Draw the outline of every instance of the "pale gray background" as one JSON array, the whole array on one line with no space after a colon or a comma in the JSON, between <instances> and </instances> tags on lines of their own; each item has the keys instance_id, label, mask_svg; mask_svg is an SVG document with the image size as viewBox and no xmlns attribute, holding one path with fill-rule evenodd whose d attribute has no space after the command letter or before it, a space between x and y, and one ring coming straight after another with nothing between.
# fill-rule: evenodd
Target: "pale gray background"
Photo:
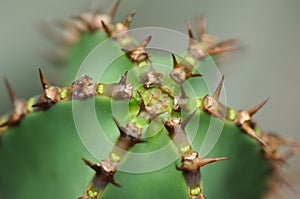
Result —
<instances>
[{"instance_id":1,"label":"pale gray background","mask_svg":"<svg viewBox=\"0 0 300 199\"><path fill-rule=\"evenodd\" d=\"M137 13L131 27L156 26L174 29L186 34L185 19L193 20L202 13L207 16L209 33L217 36L221 39L236 37L240 39L243 49L232 56L232 60L227 61L220 66L226 78L225 83L228 104L238 109L251 107L269 96L270 100L264 109L258 113L255 117L263 129L268 130L300 140L299 126L300 110L300 97L299 93L300 83L300 65L299 61L300 55L300 0L254 0L240 1L236 0L218 1L190 0L186 1L158 0L145 1L133 0L122 0L116 20L122 20L131 9L135 9ZM48 74L52 74L53 68L37 54L49 44L35 29L34 25L44 20L56 18L57 16L66 17L89 9L91 4L102 4L104 10L110 5L111 1L105 0L98 1L68 0L28 0L24 1L8 0L0 0L0 77L8 76L18 95L25 98L38 93L41 91L36 69L40 67ZM298 181L296 186L299 190L300 177L299 172L300 160L299 156L292 159L287 170L293 181ZM9 100L2 81L0 87L0 113L8 111ZM286 198L298 198L299 196L289 196Z\"/></svg>"}]
</instances>

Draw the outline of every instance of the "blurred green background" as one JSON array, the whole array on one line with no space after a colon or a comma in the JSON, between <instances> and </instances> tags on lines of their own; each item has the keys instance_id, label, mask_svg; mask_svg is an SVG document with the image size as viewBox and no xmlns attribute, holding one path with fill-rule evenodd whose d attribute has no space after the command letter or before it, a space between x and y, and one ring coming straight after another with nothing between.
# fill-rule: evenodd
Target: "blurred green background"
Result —
<instances>
[{"instance_id":1,"label":"blurred green background","mask_svg":"<svg viewBox=\"0 0 300 199\"><path fill-rule=\"evenodd\" d=\"M225 75L225 86L228 105L238 109L246 109L269 97L270 99L266 106L255 117L262 129L300 140L298 118L300 118L300 95L298 91L300 87L300 65L299 61L300 53L300 0L267 0L263 1L255 0L236 1L232 0L220 1L189 0L185 1L175 0L153 1L131 0L122 0L115 20L120 21L134 8L137 12L131 27L155 26L168 28L187 33L184 19L190 19L194 25L194 30L196 34L196 18L202 14L206 16L208 24L208 32L222 39L237 38L241 41L241 50L230 55L223 56L223 62L219 64L221 72ZM54 67L42 58L40 54L44 53L51 44L37 32L36 27L39 23L58 18L72 16L83 11L88 11L93 6L99 5L104 12L113 1L105 0L92 1L74 0L28 0L24 1L8 0L0 0L0 78L7 76L15 90L18 96L25 98L40 93L41 89L36 68L41 67L51 82L55 81ZM290 164L286 169L289 178L298 190L300 190L300 158L298 156L291 159ZM3 82L0 82L0 114L9 111L10 103ZM289 194L286 198L300 198L294 194Z\"/></svg>"}]
</instances>

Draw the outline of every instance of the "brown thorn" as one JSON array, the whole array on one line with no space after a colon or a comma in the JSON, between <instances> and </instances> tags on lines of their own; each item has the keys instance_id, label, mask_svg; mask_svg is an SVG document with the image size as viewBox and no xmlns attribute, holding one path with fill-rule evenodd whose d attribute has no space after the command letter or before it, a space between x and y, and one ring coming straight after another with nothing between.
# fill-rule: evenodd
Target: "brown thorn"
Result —
<instances>
[{"instance_id":1,"label":"brown thorn","mask_svg":"<svg viewBox=\"0 0 300 199\"><path fill-rule=\"evenodd\" d=\"M120 132L121 135L125 135L127 130L125 130L127 129L123 127L117 120L113 115L113 119Z\"/></svg>"},{"instance_id":2,"label":"brown thorn","mask_svg":"<svg viewBox=\"0 0 300 199\"><path fill-rule=\"evenodd\" d=\"M137 92L140 98L141 103L140 101L140 109L138 115L142 112L145 111L146 112L147 111L146 108L143 97L142 96L140 92L138 90Z\"/></svg>"},{"instance_id":3,"label":"brown thorn","mask_svg":"<svg viewBox=\"0 0 300 199\"><path fill-rule=\"evenodd\" d=\"M13 90L9 82L8 81L8 80L5 76L4 80L6 87L9 93L9 95L11 99L11 100L13 104L16 100L17 99Z\"/></svg>"},{"instance_id":4,"label":"brown thorn","mask_svg":"<svg viewBox=\"0 0 300 199\"><path fill-rule=\"evenodd\" d=\"M230 39L223 41L216 44L213 48L216 47L222 47L229 46L238 42L240 40L236 39Z\"/></svg>"},{"instance_id":5,"label":"brown thorn","mask_svg":"<svg viewBox=\"0 0 300 199\"><path fill-rule=\"evenodd\" d=\"M187 99L188 97L185 91L184 90L183 86L184 85L180 84L179 83L181 92L181 97L179 98L183 99Z\"/></svg>"},{"instance_id":6,"label":"brown thorn","mask_svg":"<svg viewBox=\"0 0 300 199\"><path fill-rule=\"evenodd\" d=\"M122 84L125 85L126 84L127 74L128 76L128 71L125 71L125 72L121 77L118 83L118 84Z\"/></svg>"},{"instance_id":7,"label":"brown thorn","mask_svg":"<svg viewBox=\"0 0 300 199\"><path fill-rule=\"evenodd\" d=\"M235 47L213 47L207 50L207 52L208 55L214 55L219 54L225 52L237 50L237 48Z\"/></svg>"},{"instance_id":8,"label":"brown thorn","mask_svg":"<svg viewBox=\"0 0 300 199\"><path fill-rule=\"evenodd\" d=\"M195 113L196 113L197 109L191 113L187 118L180 123L181 127L184 129L189 121L191 120Z\"/></svg>"},{"instance_id":9,"label":"brown thorn","mask_svg":"<svg viewBox=\"0 0 300 199\"><path fill-rule=\"evenodd\" d=\"M191 74L190 77L200 77L204 75L201 74Z\"/></svg>"},{"instance_id":10,"label":"brown thorn","mask_svg":"<svg viewBox=\"0 0 300 199\"><path fill-rule=\"evenodd\" d=\"M221 81L219 83L213 95L213 97L215 100L219 100L220 94L224 80L224 75L222 75Z\"/></svg>"},{"instance_id":11,"label":"brown thorn","mask_svg":"<svg viewBox=\"0 0 300 199\"><path fill-rule=\"evenodd\" d=\"M178 166L176 163L175 167L176 165L176 170L181 171L185 170L184 169L184 167L182 166Z\"/></svg>"},{"instance_id":12,"label":"brown thorn","mask_svg":"<svg viewBox=\"0 0 300 199\"><path fill-rule=\"evenodd\" d=\"M178 63L174 54L172 53L173 67L174 69L179 67Z\"/></svg>"},{"instance_id":13,"label":"brown thorn","mask_svg":"<svg viewBox=\"0 0 300 199\"><path fill-rule=\"evenodd\" d=\"M217 111L217 112L212 113L218 118L221 119L224 124L226 124L226 120L222 115L222 114Z\"/></svg>"},{"instance_id":14,"label":"brown thorn","mask_svg":"<svg viewBox=\"0 0 300 199\"><path fill-rule=\"evenodd\" d=\"M8 121L4 122L4 123L0 125L0 128L10 125L10 123L11 122ZM1 136L0 135L0 137L1 137Z\"/></svg>"},{"instance_id":15,"label":"brown thorn","mask_svg":"<svg viewBox=\"0 0 300 199\"><path fill-rule=\"evenodd\" d=\"M39 67L39 72L40 80L44 89L44 90L49 88L50 86L50 85L47 81L40 68Z\"/></svg>"},{"instance_id":16,"label":"brown thorn","mask_svg":"<svg viewBox=\"0 0 300 199\"><path fill-rule=\"evenodd\" d=\"M102 19L101 22L101 23L104 29L104 30L109 37L113 36L112 35L112 32L109 28Z\"/></svg>"},{"instance_id":17,"label":"brown thorn","mask_svg":"<svg viewBox=\"0 0 300 199\"><path fill-rule=\"evenodd\" d=\"M140 47L146 47L151 40L152 38L151 34L150 36L148 36L144 41L143 40L139 46Z\"/></svg>"},{"instance_id":18,"label":"brown thorn","mask_svg":"<svg viewBox=\"0 0 300 199\"><path fill-rule=\"evenodd\" d=\"M196 44L195 41L192 31L191 25L189 20L186 20L187 30L188 28L189 42L189 47L190 47Z\"/></svg>"},{"instance_id":19,"label":"brown thorn","mask_svg":"<svg viewBox=\"0 0 300 199\"><path fill-rule=\"evenodd\" d=\"M143 140L139 138L140 139L136 139L134 142L134 144L145 143L147 143L147 140Z\"/></svg>"},{"instance_id":20,"label":"brown thorn","mask_svg":"<svg viewBox=\"0 0 300 199\"><path fill-rule=\"evenodd\" d=\"M45 105L41 102L37 102L37 103L32 105L33 108L43 107Z\"/></svg>"},{"instance_id":21,"label":"brown thorn","mask_svg":"<svg viewBox=\"0 0 300 199\"><path fill-rule=\"evenodd\" d=\"M221 161L225 160L229 160L231 158L226 157L222 157L220 158L199 158L198 165L200 167L204 166L208 164Z\"/></svg>"},{"instance_id":22,"label":"brown thorn","mask_svg":"<svg viewBox=\"0 0 300 199\"><path fill-rule=\"evenodd\" d=\"M121 185L115 181L114 177L111 175L109 176L108 177L108 181L112 184L118 187L121 187Z\"/></svg>"},{"instance_id":23,"label":"brown thorn","mask_svg":"<svg viewBox=\"0 0 300 199\"><path fill-rule=\"evenodd\" d=\"M93 169L96 173L99 172L99 168L100 170L99 166L98 166L95 164L82 157L82 159L86 165Z\"/></svg>"},{"instance_id":24,"label":"brown thorn","mask_svg":"<svg viewBox=\"0 0 300 199\"><path fill-rule=\"evenodd\" d=\"M119 6L120 2L120 0L118 0L114 2L108 12L108 16L111 18L112 22L115 17L116 13L116 12Z\"/></svg>"},{"instance_id":25,"label":"brown thorn","mask_svg":"<svg viewBox=\"0 0 300 199\"><path fill-rule=\"evenodd\" d=\"M121 49L124 53L128 54L132 51L126 48L123 48Z\"/></svg>"},{"instance_id":26,"label":"brown thorn","mask_svg":"<svg viewBox=\"0 0 300 199\"><path fill-rule=\"evenodd\" d=\"M159 116L167 112L165 111L163 111L158 113L152 114L151 115L151 120L153 120L157 118Z\"/></svg>"},{"instance_id":27,"label":"brown thorn","mask_svg":"<svg viewBox=\"0 0 300 199\"><path fill-rule=\"evenodd\" d=\"M247 134L258 141L259 143L268 148L268 146L262 139L257 136L255 132L251 127L249 124L250 123L244 123L241 127Z\"/></svg>"},{"instance_id":28,"label":"brown thorn","mask_svg":"<svg viewBox=\"0 0 300 199\"><path fill-rule=\"evenodd\" d=\"M257 111L258 111L266 104L269 99L270 98L265 99L264 101L252 108L247 111L250 116L254 115Z\"/></svg>"},{"instance_id":29,"label":"brown thorn","mask_svg":"<svg viewBox=\"0 0 300 199\"><path fill-rule=\"evenodd\" d=\"M127 16L123 22L123 25L128 28L133 18L136 13L135 10L132 10L128 16Z\"/></svg>"}]
</instances>

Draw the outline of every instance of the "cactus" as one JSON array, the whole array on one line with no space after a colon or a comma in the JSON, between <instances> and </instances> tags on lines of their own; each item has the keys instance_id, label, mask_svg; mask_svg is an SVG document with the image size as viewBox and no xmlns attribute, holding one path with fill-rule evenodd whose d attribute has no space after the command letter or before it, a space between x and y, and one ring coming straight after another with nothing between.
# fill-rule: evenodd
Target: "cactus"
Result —
<instances>
[{"instance_id":1,"label":"cactus","mask_svg":"<svg viewBox=\"0 0 300 199\"><path fill-rule=\"evenodd\" d=\"M212 72L207 66L209 61L220 53L235 50L236 39L217 43L214 37L206 33L204 16L199 21L199 42L195 41L190 22L187 21L189 44L186 52L157 55L151 53L146 46L151 44L151 36L146 35L144 40L137 42L128 29L135 12L130 13L123 22L115 23L114 18L119 2L118 0L106 14L95 14L87 13L57 23L64 28L65 35L57 34L50 29L47 34L63 45L68 53L61 69L64 86L58 87L49 83L41 70L38 71L43 91L41 95L25 100L18 99L6 78L5 83L14 108L10 115L1 117L0 133L1 137L0 156L0 198L75 198L86 199L109 198L190 198L194 199L215 198L265 198L283 179L280 173L280 168L290 156L298 152L298 145L293 141L262 131L252 118L266 103L268 99L246 110L236 110L222 103L220 99L224 76L221 77L212 95L205 85L205 77ZM103 73L100 79L96 81L91 80L94 74L82 74L81 64L97 45L105 42L105 51L98 55L93 67L106 67L109 56L117 57ZM283 154L279 150L284 144L290 148ZM208 143L211 138L216 142L213 148ZM159 64L169 65L169 69L161 68Z\"/></svg>"}]
</instances>

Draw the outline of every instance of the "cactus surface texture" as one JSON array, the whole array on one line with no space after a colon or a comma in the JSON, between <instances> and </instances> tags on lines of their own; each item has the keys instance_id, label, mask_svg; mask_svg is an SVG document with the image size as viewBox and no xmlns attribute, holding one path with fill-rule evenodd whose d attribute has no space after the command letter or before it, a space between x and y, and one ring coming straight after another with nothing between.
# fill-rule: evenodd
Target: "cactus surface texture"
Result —
<instances>
[{"instance_id":1,"label":"cactus surface texture","mask_svg":"<svg viewBox=\"0 0 300 199\"><path fill-rule=\"evenodd\" d=\"M41 69L37 69L42 89L41 94L25 100L18 98L10 84L8 79L4 79L13 108L10 114L1 117L0 130L1 141L0 150L0 199L27 199L31 198L56 199L116 199L121 198L140 199L163 198L186 199L265 199L277 185L282 185L283 178L279 173L288 158L297 153L299 148L296 142L264 131L254 122L255 114L267 103L268 98L244 110L233 109L222 101L222 88L225 78L221 74L215 81L216 85L207 86L207 77L216 72L209 66L219 54L237 49L237 39L232 39L219 42L212 36L207 33L203 16L198 20L199 40L195 40L190 22L186 21L189 42L186 49L180 52L154 52L150 45L159 37L145 34L141 40L135 38L129 28L135 12L130 12L122 22L115 22L114 17L120 2L116 1L106 13L84 13L69 19L56 21L56 25L63 31L55 32L57 28L49 27L43 31L64 49L64 59L59 70L62 76L64 86L56 86L49 83L46 76ZM83 69L87 64L94 70ZM284 153L280 150L282 146L286 147ZM96 75L91 71L99 71Z\"/></svg>"}]
</instances>

